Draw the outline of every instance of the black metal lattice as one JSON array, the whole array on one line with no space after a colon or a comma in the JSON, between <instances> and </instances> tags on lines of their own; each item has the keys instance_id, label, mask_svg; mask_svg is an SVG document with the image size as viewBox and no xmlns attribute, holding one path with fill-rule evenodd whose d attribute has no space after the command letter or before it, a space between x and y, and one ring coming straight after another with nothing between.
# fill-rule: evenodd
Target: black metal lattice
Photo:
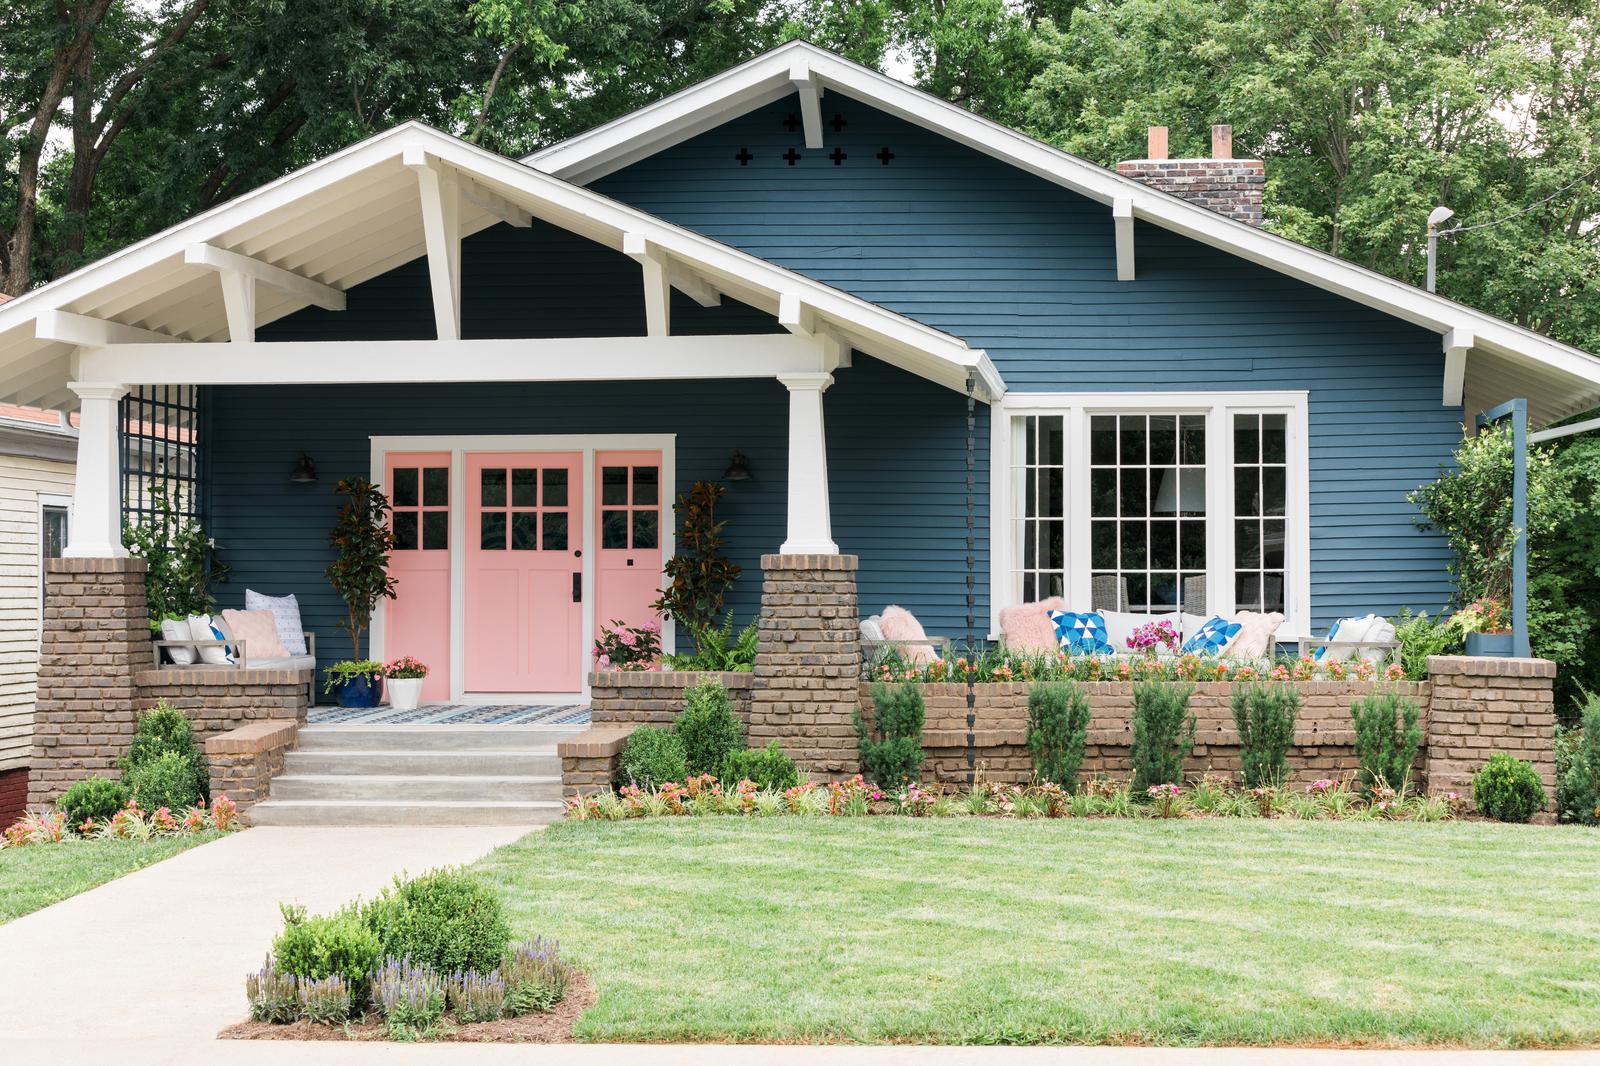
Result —
<instances>
[{"instance_id":1,"label":"black metal lattice","mask_svg":"<svg viewBox=\"0 0 1600 1066\"><path fill-rule=\"evenodd\" d=\"M124 520L138 524L163 511L158 502L164 495L178 521L200 520L202 512L202 482L200 464L201 397L198 385L158 385L136 388L121 400L120 478Z\"/></svg>"}]
</instances>

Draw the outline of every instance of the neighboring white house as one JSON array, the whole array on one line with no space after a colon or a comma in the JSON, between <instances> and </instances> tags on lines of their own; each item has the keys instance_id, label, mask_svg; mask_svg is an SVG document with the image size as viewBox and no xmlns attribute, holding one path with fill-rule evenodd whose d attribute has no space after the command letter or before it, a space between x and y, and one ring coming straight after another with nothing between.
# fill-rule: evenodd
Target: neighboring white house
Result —
<instances>
[{"instance_id":1,"label":"neighboring white house","mask_svg":"<svg viewBox=\"0 0 1600 1066\"><path fill-rule=\"evenodd\" d=\"M43 559L59 555L66 543L77 446L77 428L62 412L0 404L0 824L22 800L13 796L19 789L24 796L33 740L32 727L41 618Z\"/></svg>"}]
</instances>

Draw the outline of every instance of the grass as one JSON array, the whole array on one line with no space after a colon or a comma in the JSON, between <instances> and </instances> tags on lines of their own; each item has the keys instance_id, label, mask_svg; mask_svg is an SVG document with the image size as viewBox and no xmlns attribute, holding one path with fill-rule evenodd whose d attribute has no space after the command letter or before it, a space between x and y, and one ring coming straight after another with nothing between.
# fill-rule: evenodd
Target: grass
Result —
<instances>
[{"instance_id":1,"label":"grass","mask_svg":"<svg viewBox=\"0 0 1600 1066\"><path fill-rule=\"evenodd\" d=\"M144 843L110 839L69 839L57 844L39 844L0 850L0 923L4 923L163 860L221 835L214 830L201 833L156 837Z\"/></svg>"},{"instance_id":2,"label":"grass","mask_svg":"<svg viewBox=\"0 0 1600 1066\"><path fill-rule=\"evenodd\" d=\"M555 935L567 956L597 980L600 1000L577 1024L576 1038L599 1041L831 1041L854 1042L1560 1046L1600 1042L1600 831L1463 823L1429 824L1293 822L1284 820L1042 821L787 818L754 821L728 817L556 825L487 856L477 868L503 889L517 935Z\"/></svg>"}]
</instances>

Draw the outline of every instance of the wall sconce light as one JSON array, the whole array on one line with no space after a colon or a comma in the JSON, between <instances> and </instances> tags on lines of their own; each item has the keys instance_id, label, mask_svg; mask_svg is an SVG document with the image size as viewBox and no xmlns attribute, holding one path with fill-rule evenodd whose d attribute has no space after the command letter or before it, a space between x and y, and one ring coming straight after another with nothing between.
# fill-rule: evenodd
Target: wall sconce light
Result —
<instances>
[{"instance_id":1,"label":"wall sconce light","mask_svg":"<svg viewBox=\"0 0 1600 1066\"><path fill-rule=\"evenodd\" d=\"M302 453L288 479L291 484L308 484L317 482L318 478L314 462L308 454Z\"/></svg>"},{"instance_id":2,"label":"wall sconce light","mask_svg":"<svg viewBox=\"0 0 1600 1066\"><path fill-rule=\"evenodd\" d=\"M752 477L747 460L742 452L735 451L728 466L722 476L724 481L749 481Z\"/></svg>"}]
</instances>

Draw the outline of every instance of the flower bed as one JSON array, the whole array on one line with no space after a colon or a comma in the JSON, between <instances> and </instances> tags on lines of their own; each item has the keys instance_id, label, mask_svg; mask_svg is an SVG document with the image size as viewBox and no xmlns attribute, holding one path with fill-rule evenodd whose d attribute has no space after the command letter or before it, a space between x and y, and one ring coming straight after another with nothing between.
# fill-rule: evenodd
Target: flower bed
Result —
<instances>
[{"instance_id":1,"label":"flower bed","mask_svg":"<svg viewBox=\"0 0 1600 1066\"><path fill-rule=\"evenodd\" d=\"M1025 655L994 648L972 657L963 656L915 664L890 648L864 668L868 680L934 684L956 682L997 683L1068 680L1084 682L1154 680L1208 682L1234 682L1395 681L1413 680L1400 663L1390 663L1381 668L1365 658L1320 661L1310 655L1250 661L1188 655Z\"/></svg>"},{"instance_id":2,"label":"flower bed","mask_svg":"<svg viewBox=\"0 0 1600 1066\"><path fill-rule=\"evenodd\" d=\"M1302 787L1242 789L1229 777L1207 774L1187 786L1156 785L1137 796L1128 783L1098 777L1071 791L1054 784L1027 785L981 782L966 792L912 784L898 790L883 790L860 776L827 783L807 782L785 790L762 790L746 779L727 789L710 774L648 790L631 787L574 797L567 802L567 819L607 821L667 817L866 817L870 816L1048 818L1282 817L1308 820L1355 819L1442 821L1461 817L1467 806L1456 793L1430 797L1379 786L1366 796L1353 787L1352 778L1320 779Z\"/></svg>"},{"instance_id":3,"label":"flower bed","mask_svg":"<svg viewBox=\"0 0 1600 1066\"><path fill-rule=\"evenodd\" d=\"M226 832L236 829L236 806L225 796L218 796L209 808L198 805L177 817L165 806L150 812L142 811L133 798L109 818L98 823L90 818L75 826L68 826L66 813L56 809L30 812L0 834L0 848L14 848L32 845L59 844L73 837L112 839L142 842L161 836L195 835L211 830Z\"/></svg>"}]
</instances>

